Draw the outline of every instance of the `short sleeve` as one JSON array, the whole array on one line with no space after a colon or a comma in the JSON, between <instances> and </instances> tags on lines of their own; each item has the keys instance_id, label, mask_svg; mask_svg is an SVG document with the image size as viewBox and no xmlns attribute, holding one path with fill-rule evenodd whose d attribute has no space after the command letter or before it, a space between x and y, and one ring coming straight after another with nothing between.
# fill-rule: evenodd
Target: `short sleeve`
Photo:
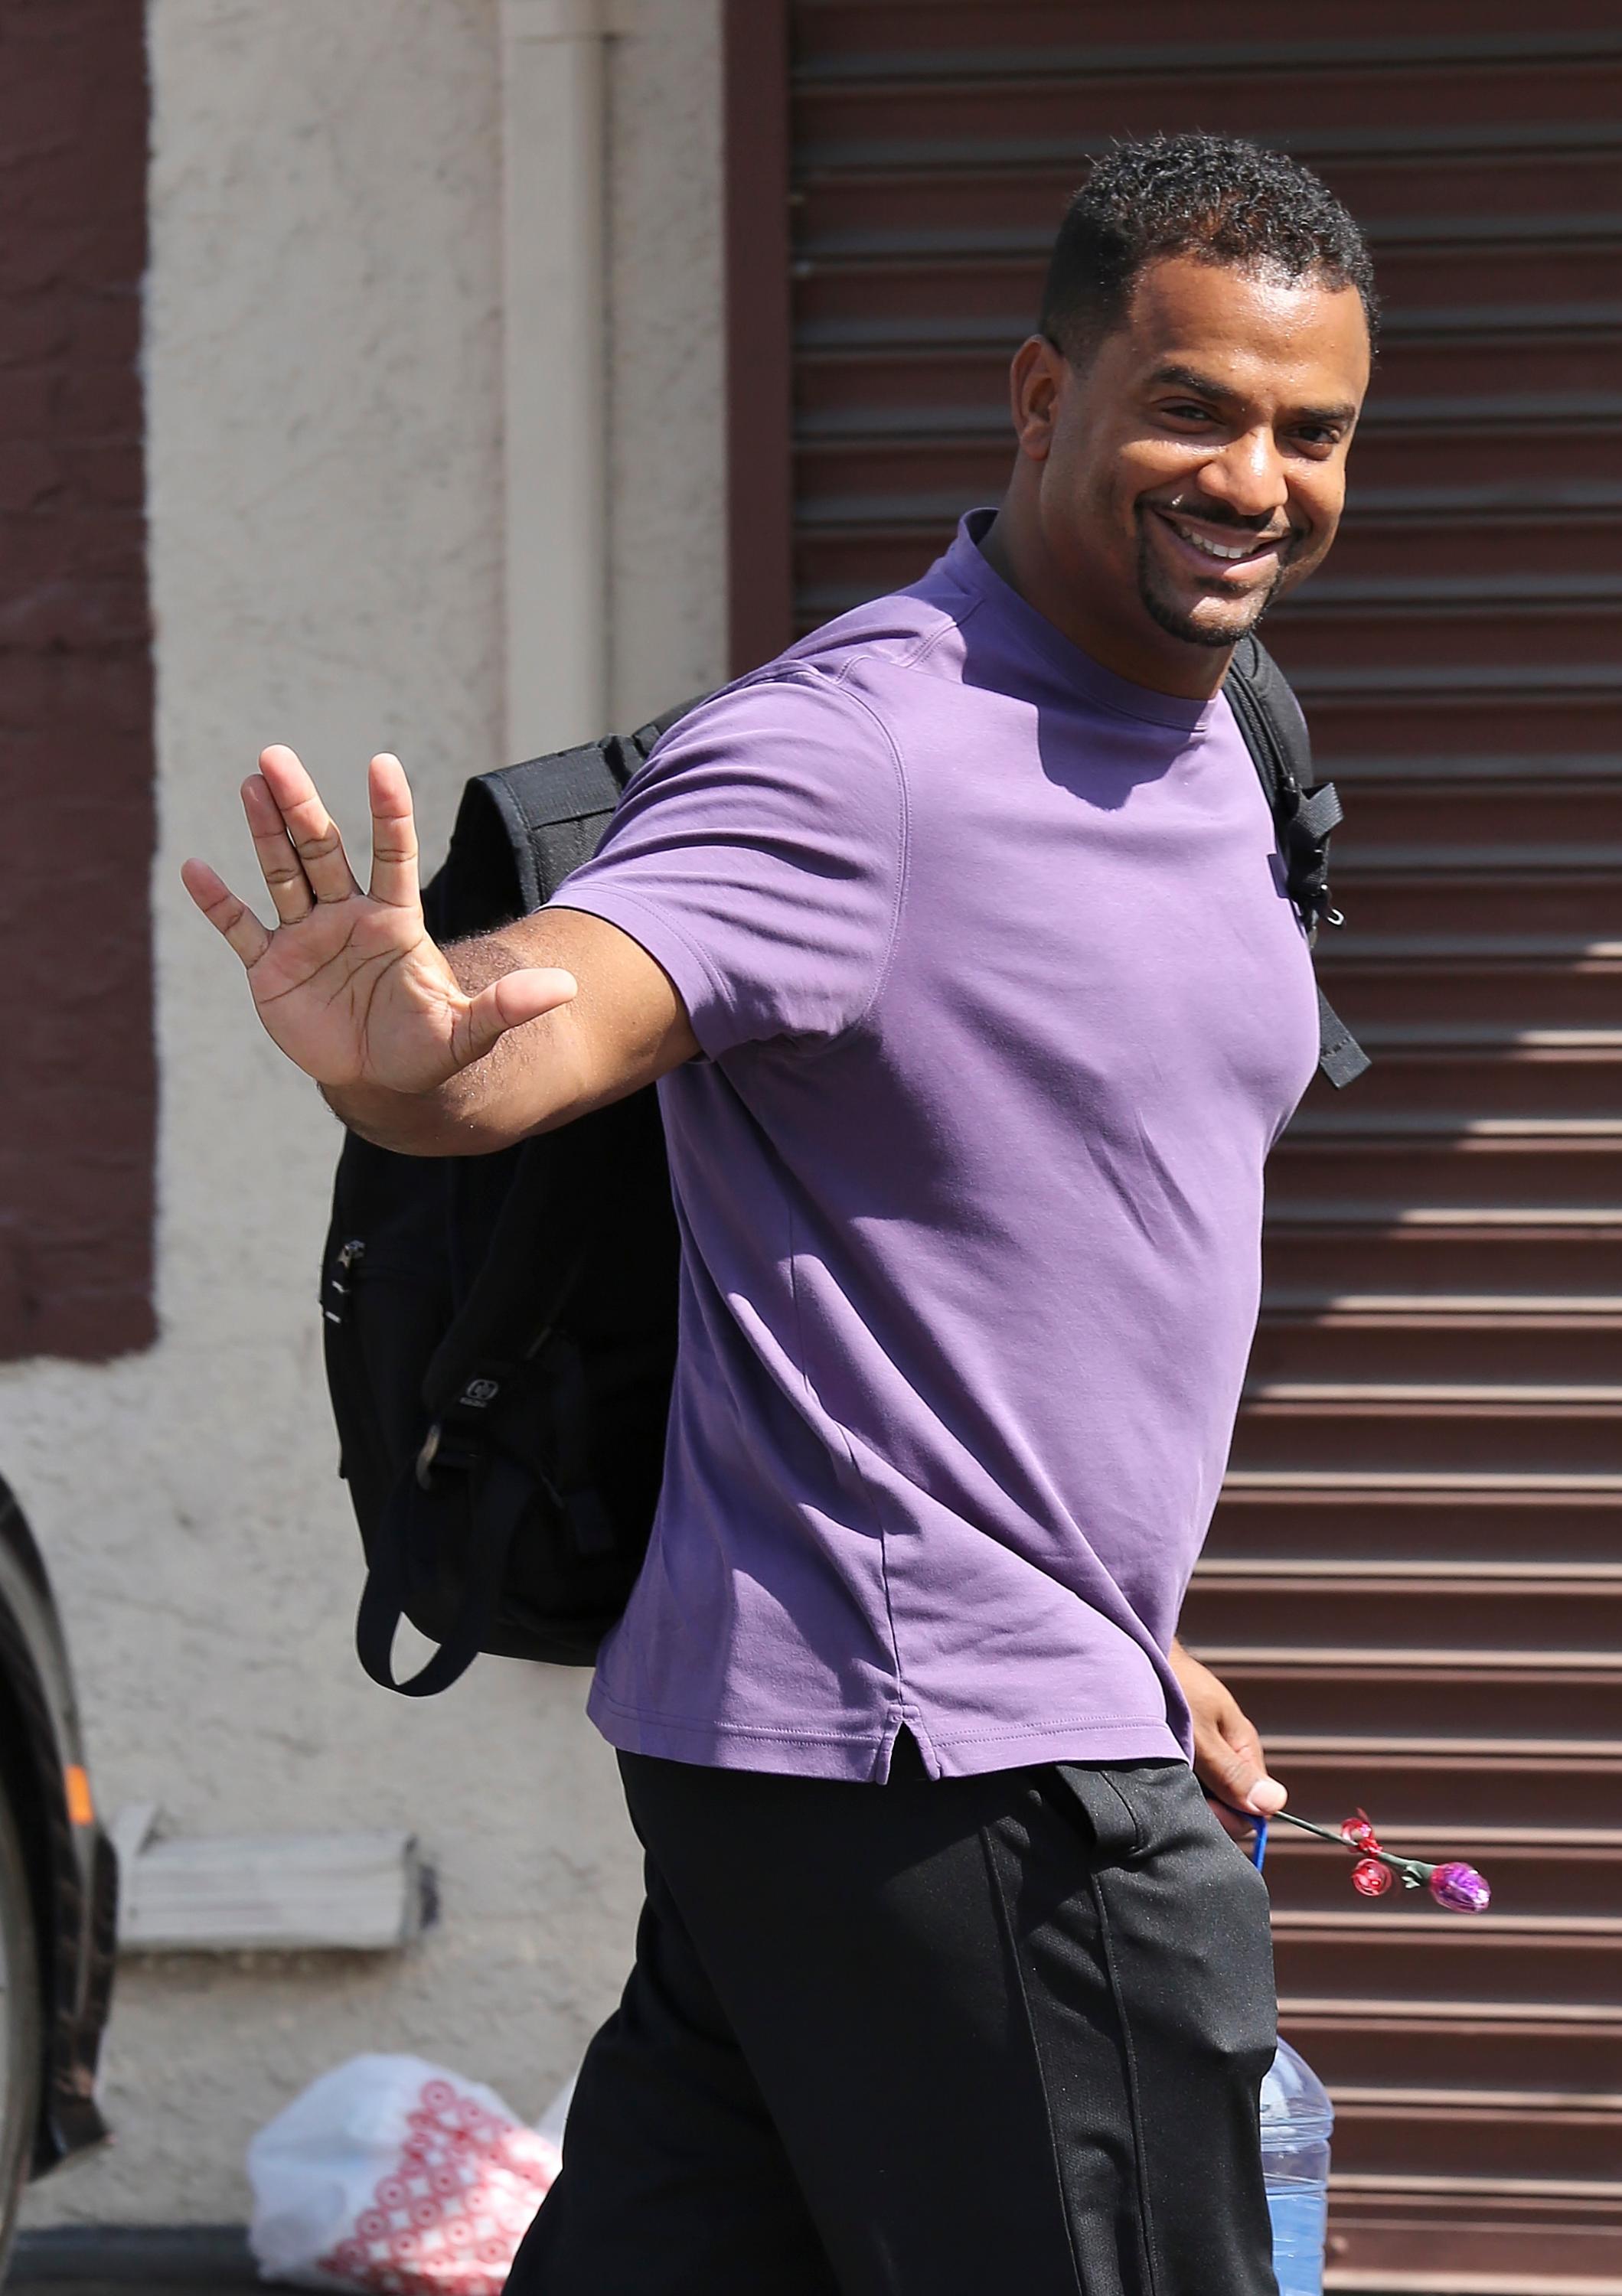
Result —
<instances>
[{"instance_id":1,"label":"short sleeve","mask_svg":"<svg viewBox=\"0 0 1622 2296\"><path fill-rule=\"evenodd\" d=\"M636 940L669 976L683 999L700 1048L713 1058L744 1044L783 1037L830 1041L860 1021L878 993L897 929L905 866L905 799L900 762L888 732L869 705L818 671L780 673L716 696L674 726L630 783L597 854L559 888L553 905L597 914Z\"/></svg>"}]
</instances>

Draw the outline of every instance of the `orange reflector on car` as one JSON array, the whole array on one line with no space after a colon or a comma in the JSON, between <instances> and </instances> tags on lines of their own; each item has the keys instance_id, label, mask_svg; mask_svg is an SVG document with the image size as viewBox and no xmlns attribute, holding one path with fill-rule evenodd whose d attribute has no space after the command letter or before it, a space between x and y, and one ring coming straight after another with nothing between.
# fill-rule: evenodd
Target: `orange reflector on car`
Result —
<instances>
[{"instance_id":1,"label":"orange reflector on car","mask_svg":"<svg viewBox=\"0 0 1622 2296\"><path fill-rule=\"evenodd\" d=\"M64 1776L68 1813L72 1824L86 1827L94 1823L95 1816L93 1796L86 1771L81 1765L70 1765L65 1768Z\"/></svg>"}]
</instances>

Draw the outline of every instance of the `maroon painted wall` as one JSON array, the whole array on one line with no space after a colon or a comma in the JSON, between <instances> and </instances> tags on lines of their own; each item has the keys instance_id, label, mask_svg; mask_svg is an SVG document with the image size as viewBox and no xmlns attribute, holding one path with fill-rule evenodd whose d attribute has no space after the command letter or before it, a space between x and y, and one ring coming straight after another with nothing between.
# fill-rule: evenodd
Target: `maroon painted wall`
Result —
<instances>
[{"instance_id":1,"label":"maroon painted wall","mask_svg":"<svg viewBox=\"0 0 1622 2296\"><path fill-rule=\"evenodd\" d=\"M149 882L154 835L152 711L143 505L141 291L144 266L148 94L140 0L0 0L0 787L4 792L0 873L0 1356L107 1357L151 1340L155 1091Z\"/></svg>"}]
</instances>

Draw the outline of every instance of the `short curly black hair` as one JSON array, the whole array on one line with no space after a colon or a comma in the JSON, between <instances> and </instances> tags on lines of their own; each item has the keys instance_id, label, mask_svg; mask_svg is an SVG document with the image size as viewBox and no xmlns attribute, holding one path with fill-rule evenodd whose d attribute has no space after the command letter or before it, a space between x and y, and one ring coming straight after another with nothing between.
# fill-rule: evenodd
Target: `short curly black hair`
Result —
<instances>
[{"instance_id":1,"label":"short curly black hair","mask_svg":"<svg viewBox=\"0 0 1622 2296\"><path fill-rule=\"evenodd\" d=\"M1199 132L1126 142L1103 153L1069 204L1053 250L1039 320L1040 330L1075 362L1123 321L1136 279L1151 261L1176 254L1241 268L1282 270L1292 282L1317 276L1332 289L1356 288L1374 340L1380 312L1370 252L1356 220L1314 172L1282 152Z\"/></svg>"}]
</instances>

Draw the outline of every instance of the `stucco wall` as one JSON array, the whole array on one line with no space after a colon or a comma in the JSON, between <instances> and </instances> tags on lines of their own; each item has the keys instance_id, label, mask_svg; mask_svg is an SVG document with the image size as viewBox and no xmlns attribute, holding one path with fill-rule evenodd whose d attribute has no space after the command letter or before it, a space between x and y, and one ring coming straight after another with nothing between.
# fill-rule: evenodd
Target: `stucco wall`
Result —
<instances>
[{"instance_id":1,"label":"stucco wall","mask_svg":"<svg viewBox=\"0 0 1622 2296\"><path fill-rule=\"evenodd\" d=\"M636 1875L608 1753L582 1720L583 1680L487 1660L447 1698L419 1707L372 1690L351 1656L356 1535L332 1469L312 1299L335 1130L249 1019L242 979L176 889L178 859L198 849L250 877L233 791L266 739L299 745L350 819L370 750L397 747L419 786L429 850L442 840L460 778L500 755L499 39L496 0L150 0L154 139L147 365L161 849L156 874L161 1086L160 1344L104 1369L38 1362L0 1374L0 1457L46 1550L70 1631L102 1807L156 1800L183 1832L410 1826L439 1868L443 1918L405 1957L125 1964L106 2068L116 2148L34 2193L31 2222L232 2220L247 2211L241 2153L250 2131L317 2071L361 2048L410 2047L490 2080L527 2112L544 2104L616 1992L629 1945ZM718 676L723 638L717 0L623 0L610 59L612 594L616 700L635 713Z\"/></svg>"},{"instance_id":2,"label":"stucco wall","mask_svg":"<svg viewBox=\"0 0 1622 2296\"><path fill-rule=\"evenodd\" d=\"M725 668L725 457L720 117L720 0L616 0L616 20L629 36L610 43L610 687L616 723L630 726L720 681Z\"/></svg>"}]
</instances>

